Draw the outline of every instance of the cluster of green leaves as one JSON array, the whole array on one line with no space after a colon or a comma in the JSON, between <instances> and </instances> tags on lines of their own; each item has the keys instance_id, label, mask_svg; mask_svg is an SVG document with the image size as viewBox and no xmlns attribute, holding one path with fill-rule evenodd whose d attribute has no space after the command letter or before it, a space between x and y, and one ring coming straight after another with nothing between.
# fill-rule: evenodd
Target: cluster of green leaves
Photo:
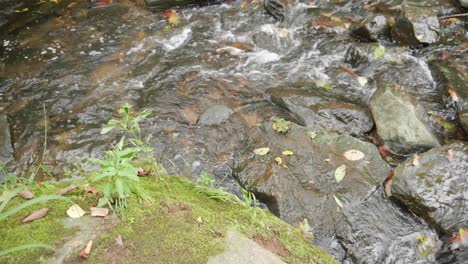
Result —
<instances>
[{"instance_id":1,"label":"cluster of green leaves","mask_svg":"<svg viewBox=\"0 0 468 264\"><path fill-rule=\"evenodd\" d=\"M274 118L273 121L273 129L279 133L283 133L284 134L288 132L293 123L282 118Z\"/></svg>"},{"instance_id":2,"label":"cluster of green leaves","mask_svg":"<svg viewBox=\"0 0 468 264\"><path fill-rule=\"evenodd\" d=\"M101 134L106 134L115 129L117 129L129 135L128 140L124 134L112 150L106 151L104 159L90 158L91 162L98 165L100 169L91 179L94 181L106 181L102 189L103 196L99 201L98 206L109 205L118 215L123 216L127 204L127 199L132 193L141 198L147 199L144 191L138 186L139 178L137 174L137 169L134 165L135 160L141 158L141 154L145 152L148 162L155 163L152 154L152 149L148 143L150 138L143 140L141 134L140 121L148 116L152 113L147 110L137 113L132 110L132 105L127 103L119 109L120 119L112 119L101 129Z\"/></svg>"}]
</instances>

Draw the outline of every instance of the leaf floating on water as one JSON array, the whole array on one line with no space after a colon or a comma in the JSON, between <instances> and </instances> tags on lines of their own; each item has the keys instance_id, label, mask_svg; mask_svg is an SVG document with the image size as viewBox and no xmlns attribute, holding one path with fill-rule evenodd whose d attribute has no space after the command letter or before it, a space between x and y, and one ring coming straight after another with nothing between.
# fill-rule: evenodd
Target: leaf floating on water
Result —
<instances>
[{"instance_id":1,"label":"leaf floating on water","mask_svg":"<svg viewBox=\"0 0 468 264\"><path fill-rule=\"evenodd\" d=\"M413 156L412 163L412 165L416 167L420 165L419 164L420 157L416 152Z\"/></svg>"},{"instance_id":2,"label":"leaf floating on water","mask_svg":"<svg viewBox=\"0 0 468 264\"><path fill-rule=\"evenodd\" d=\"M338 183L342 181L346 174L346 165L342 165L338 167L335 171L335 178L337 182Z\"/></svg>"},{"instance_id":3,"label":"leaf floating on water","mask_svg":"<svg viewBox=\"0 0 468 264\"><path fill-rule=\"evenodd\" d=\"M280 157L276 157L275 160L278 165L281 165L282 163L282 158Z\"/></svg>"},{"instance_id":4,"label":"leaf floating on water","mask_svg":"<svg viewBox=\"0 0 468 264\"><path fill-rule=\"evenodd\" d=\"M79 187L75 185L71 185L67 187L60 190L57 194L57 195L61 195L61 196L66 194L78 188Z\"/></svg>"},{"instance_id":5,"label":"leaf floating on water","mask_svg":"<svg viewBox=\"0 0 468 264\"><path fill-rule=\"evenodd\" d=\"M343 154L345 158L351 161L355 161L363 159L365 157L364 153L358 150L350 149L352 150L348 150Z\"/></svg>"},{"instance_id":6,"label":"leaf floating on water","mask_svg":"<svg viewBox=\"0 0 468 264\"><path fill-rule=\"evenodd\" d=\"M335 200L335 201L340 208L343 208L343 205L339 198L337 198L334 194L333 196Z\"/></svg>"},{"instance_id":7,"label":"leaf floating on water","mask_svg":"<svg viewBox=\"0 0 468 264\"><path fill-rule=\"evenodd\" d=\"M33 193L27 189L22 191L21 191L17 194L20 196L25 199L29 200L34 198L35 197Z\"/></svg>"},{"instance_id":8,"label":"leaf floating on water","mask_svg":"<svg viewBox=\"0 0 468 264\"><path fill-rule=\"evenodd\" d=\"M385 47L381 45L379 45L379 46L375 48L374 53L374 59L376 60L381 58L385 55L386 51Z\"/></svg>"},{"instance_id":9,"label":"leaf floating on water","mask_svg":"<svg viewBox=\"0 0 468 264\"><path fill-rule=\"evenodd\" d=\"M92 241L91 239L87 244L85 248L80 252L80 256L86 259L88 258L92 247L93 242Z\"/></svg>"},{"instance_id":10,"label":"leaf floating on water","mask_svg":"<svg viewBox=\"0 0 468 264\"><path fill-rule=\"evenodd\" d=\"M289 150L286 150L282 152L282 155L286 156L290 156L294 154L293 152Z\"/></svg>"},{"instance_id":11,"label":"leaf floating on water","mask_svg":"<svg viewBox=\"0 0 468 264\"><path fill-rule=\"evenodd\" d=\"M41 218L47 215L49 210L49 208L44 208L42 209L32 213L24 218L22 219L21 223L25 223L33 221Z\"/></svg>"},{"instance_id":12,"label":"leaf floating on water","mask_svg":"<svg viewBox=\"0 0 468 264\"><path fill-rule=\"evenodd\" d=\"M262 156L268 154L270 150L270 148L266 147L262 147L264 148L259 148L254 150L254 152L257 156L258 155Z\"/></svg>"},{"instance_id":13,"label":"leaf floating on water","mask_svg":"<svg viewBox=\"0 0 468 264\"><path fill-rule=\"evenodd\" d=\"M325 80L320 80L315 82L317 86L324 89L328 91L332 90L333 88L332 84L329 81Z\"/></svg>"},{"instance_id":14,"label":"leaf floating on water","mask_svg":"<svg viewBox=\"0 0 468 264\"><path fill-rule=\"evenodd\" d=\"M67 211L67 215L72 218L78 218L82 217L85 213L85 212L79 205L75 204L74 203Z\"/></svg>"},{"instance_id":15,"label":"leaf floating on water","mask_svg":"<svg viewBox=\"0 0 468 264\"><path fill-rule=\"evenodd\" d=\"M91 206L90 211L91 216L101 217L105 217L106 216L109 214L109 209L100 207L92 207Z\"/></svg>"}]
</instances>

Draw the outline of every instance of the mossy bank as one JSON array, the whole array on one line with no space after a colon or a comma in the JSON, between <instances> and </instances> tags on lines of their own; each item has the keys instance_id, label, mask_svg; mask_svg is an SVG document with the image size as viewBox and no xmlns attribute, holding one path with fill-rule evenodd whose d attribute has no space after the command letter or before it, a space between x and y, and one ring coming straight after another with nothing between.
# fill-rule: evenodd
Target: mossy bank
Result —
<instances>
[{"instance_id":1,"label":"mossy bank","mask_svg":"<svg viewBox=\"0 0 468 264\"><path fill-rule=\"evenodd\" d=\"M27 208L3 221L0 226L0 251L24 244L39 243L51 245L55 250L33 249L21 251L1 257L0 263L80 263L85 261L89 263L206 263L210 256L215 256L226 250L225 238L228 232L233 230L255 241L288 263L338 263L323 250L313 246L298 230L285 223L268 212L258 211L255 215L240 204L210 199L204 194L197 191L196 185L182 178L173 176L164 176L160 178L151 177L141 178L140 184L151 198L151 201L138 201L133 196L129 201L128 207L122 220L112 216L101 218L86 216L74 220L65 215L70 204L64 201L50 201ZM79 188L66 195L86 211L97 203L100 194L85 193L84 189L88 182L76 182ZM71 183L48 183L30 190L37 196L55 193ZM30 213L44 207L50 208L49 214L44 218L25 224L20 224L21 219ZM93 240L93 246L87 261L80 256L80 252L89 240ZM24 201L16 196L8 206L13 206Z\"/></svg>"}]
</instances>

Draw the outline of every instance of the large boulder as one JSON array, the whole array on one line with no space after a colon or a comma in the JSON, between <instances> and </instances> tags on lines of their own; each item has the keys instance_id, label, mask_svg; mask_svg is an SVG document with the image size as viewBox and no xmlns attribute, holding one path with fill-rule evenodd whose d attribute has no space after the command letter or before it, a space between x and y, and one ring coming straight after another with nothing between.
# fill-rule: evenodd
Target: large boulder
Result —
<instances>
[{"instance_id":1,"label":"large boulder","mask_svg":"<svg viewBox=\"0 0 468 264\"><path fill-rule=\"evenodd\" d=\"M439 37L439 27L440 27L437 15L429 8L416 6L404 6L401 11L399 16L398 16L392 29L392 38L402 45L408 45L412 46L420 44L430 44L438 41Z\"/></svg>"},{"instance_id":2,"label":"large boulder","mask_svg":"<svg viewBox=\"0 0 468 264\"><path fill-rule=\"evenodd\" d=\"M468 180L467 176L468 166L468 144L465 142L454 142L454 143L433 149L420 155L419 164L415 165L411 159L398 166L395 172L392 182L392 194L401 201L412 211L437 227L446 234L451 234L458 231L460 227L465 227L468 222L468 208L466 205L468 202Z\"/></svg>"},{"instance_id":3,"label":"large boulder","mask_svg":"<svg viewBox=\"0 0 468 264\"><path fill-rule=\"evenodd\" d=\"M433 134L426 121L426 112L420 103L413 97L407 93L401 86L394 84L384 84L376 91L371 100L370 104L372 113L374 117L378 134L385 144L392 152L400 154L408 154L417 151L423 151L439 145L438 139Z\"/></svg>"},{"instance_id":4,"label":"large boulder","mask_svg":"<svg viewBox=\"0 0 468 264\"><path fill-rule=\"evenodd\" d=\"M324 130L329 131L334 131L343 134L358 136L364 136L365 133L371 130L374 124L370 112L365 108L361 106L336 100L319 95L312 89L278 88L272 88L265 91L270 95L273 102L283 108L297 115L299 120L309 128L314 131Z\"/></svg>"},{"instance_id":5,"label":"large boulder","mask_svg":"<svg viewBox=\"0 0 468 264\"><path fill-rule=\"evenodd\" d=\"M318 242L331 237L336 238L357 263L393 263L407 261L414 263L431 263L439 243L436 234L425 225L419 223L401 211L384 198L380 187L390 168L380 156L375 146L349 136L323 132L314 137L307 134L308 129L292 124L286 134L277 133L270 122L254 129L235 159L235 175L242 185L254 193L261 201L265 202L271 211L291 224L296 224L306 218ZM423 256L417 252L417 236L427 237L433 247ZM335 172L342 165L346 166L344 178L338 182ZM359 159L345 155L348 150L357 150L364 155ZM265 155L255 155L254 149L267 147L271 150ZM292 151L294 155L286 156L281 153L286 150ZM399 252L398 256L389 252Z\"/></svg>"}]
</instances>

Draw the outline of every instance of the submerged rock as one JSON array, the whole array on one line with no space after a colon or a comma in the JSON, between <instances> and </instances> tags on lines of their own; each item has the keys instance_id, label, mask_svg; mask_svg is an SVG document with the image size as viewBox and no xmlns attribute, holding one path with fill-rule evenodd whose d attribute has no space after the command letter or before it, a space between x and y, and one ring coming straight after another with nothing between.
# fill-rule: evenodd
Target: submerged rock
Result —
<instances>
[{"instance_id":1,"label":"submerged rock","mask_svg":"<svg viewBox=\"0 0 468 264\"><path fill-rule=\"evenodd\" d=\"M370 113L366 108L353 104L340 102L340 101L324 97L319 95L310 89L306 90L302 89L286 88L272 88L265 91L270 95L273 102L283 108L295 114L301 122L314 131L318 131L322 130L329 131L334 131L343 134L358 136L364 136L365 133L371 130L374 124Z\"/></svg>"},{"instance_id":2,"label":"submerged rock","mask_svg":"<svg viewBox=\"0 0 468 264\"><path fill-rule=\"evenodd\" d=\"M215 105L210 107L201 114L198 120L198 124L205 125L215 125L220 124L228 120L232 113L233 113L232 109L224 105Z\"/></svg>"},{"instance_id":3,"label":"submerged rock","mask_svg":"<svg viewBox=\"0 0 468 264\"><path fill-rule=\"evenodd\" d=\"M458 232L459 227L464 227L468 221L468 209L466 205L468 202L468 179L465 174L468 170L468 144L465 142L454 142L454 143L433 149L420 155L419 165L414 166L412 159L398 166L393 177L392 190L392 194L406 205L413 212L422 217L445 233L450 235L455 232Z\"/></svg>"},{"instance_id":4,"label":"submerged rock","mask_svg":"<svg viewBox=\"0 0 468 264\"><path fill-rule=\"evenodd\" d=\"M430 44L438 41L439 37L439 27L440 27L437 15L429 8L416 6L404 6L401 11L399 16L398 16L392 29L392 38L402 45L407 45Z\"/></svg>"},{"instance_id":5,"label":"submerged rock","mask_svg":"<svg viewBox=\"0 0 468 264\"><path fill-rule=\"evenodd\" d=\"M330 133L320 133L313 139L307 135L307 129L293 124L287 134L281 134L273 130L271 123L267 123L254 130L235 160L235 175L244 186L255 193L260 200L266 203L270 210L289 223L296 224L306 218L319 244L322 239L335 237L357 263L394 263L403 261L414 263L431 263L435 256L439 243L435 232L399 210L383 197L380 186L390 169L380 156L375 146L352 137ZM419 254L417 245L419 236L427 237L433 247L428 251L426 257ZM352 148L365 154L362 159L352 161L345 158L344 153ZM263 156L255 155L253 150L261 147L270 147L270 152ZM336 168L346 165L344 177L339 182L335 174ZM291 150L294 154L290 156L281 155L284 150ZM391 252L399 252L398 256Z\"/></svg>"},{"instance_id":6,"label":"submerged rock","mask_svg":"<svg viewBox=\"0 0 468 264\"><path fill-rule=\"evenodd\" d=\"M377 42L380 38L385 37L389 32L389 26L386 18L382 15L378 15L371 18L363 20L358 23L351 26L351 34L357 37L362 40L373 42Z\"/></svg>"},{"instance_id":7,"label":"submerged rock","mask_svg":"<svg viewBox=\"0 0 468 264\"><path fill-rule=\"evenodd\" d=\"M377 128L377 133L391 151L400 154L406 154L417 151L423 151L439 145L438 139L434 135L426 122L425 114L425 110L415 98L405 92L401 86L393 84L385 84L380 87L373 96L370 104Z\"/></svg>"},{"instance_id":8,"label":"submerged rock","mask_svg":"<svg viewBox=\"0 0 468 264\"><path fill-rule=\"evenodd\" d=\"M288 29L284 28L280 28L270 24L262 26L259 32L254 33L252 37L255 44L260 48L266 49L273 52L283 52L287 50L293 46L293 40L292 35Z\"/></svg>"}]
</instances>

